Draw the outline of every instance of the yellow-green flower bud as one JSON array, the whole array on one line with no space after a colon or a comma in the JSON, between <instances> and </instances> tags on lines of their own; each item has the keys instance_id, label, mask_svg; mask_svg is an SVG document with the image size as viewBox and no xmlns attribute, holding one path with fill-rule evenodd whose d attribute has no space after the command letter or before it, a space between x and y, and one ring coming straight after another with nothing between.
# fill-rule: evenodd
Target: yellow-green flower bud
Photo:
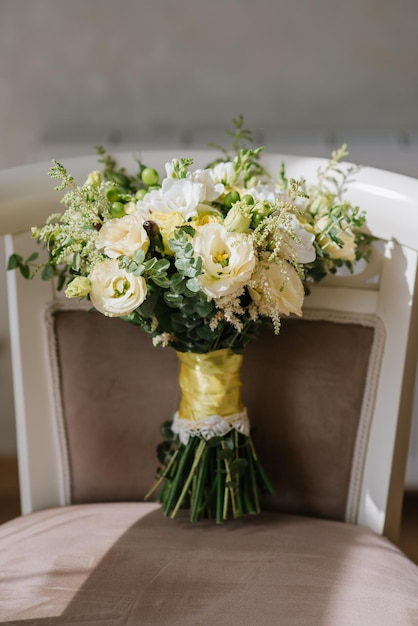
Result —
<instances>
[{"instance_id":1,"label":"yellow-green flower bud","mask_svg":"<svg viewBox=\"0 0 418 626\"><path fill-rule=\"evenodd\" d=\"M224 198L223 203L225 207L230 208L232 207L234 203L238 202L240 199L240 193L234 190L228 193L227 193L225 197Z\"/></svg>"},{"instance_id":2,"label":"yellow-green flower bud","mask_svg":"<svg viewBox=\"0 0 418 626\"><path fill-rule=\"evenodd\" d=\"M269 202L265 201L258 201L255 205L251 206L252 224L254 228L258 226L262 221L272 213L272 206Z\"/></svg>"},{"instance_id":3,"label":"yellow-green flower bud","mask_svg":"<svg viewBox=\"0 0 418 626\"><path fill-rule=\"evenodd\" d=\"M69 298L73 298L78 297L83 298L88 296L90 292L91 288L91 281L87 277L77 276L69 283L65 291L65 295Z\"/></svg>"},{"instance_id":4,"label":"yellow-green flower bud","mask_svg":"<svg viewBox=\"0 0 418 626\"><path fill-rule=\"evenodd\" d=\"M251 220L251 212L250 207L244 203L240 202L233 205L233 206L229 211L224 220L224 225L228 232L236 232L243 233L248 232Z\"/></svg>"},{"instance_id":5,"label":"yellow-green flower bud","mask_svg":"<svg viewBox=\"0 0 418 626\"><path fill-rule=\"evenodd\" d=\"M100 171L93 171L89 173L89 174L85 183L94 187L100 187L100 186L102 182L102 176Z\"/></svg>"}]
</instances>

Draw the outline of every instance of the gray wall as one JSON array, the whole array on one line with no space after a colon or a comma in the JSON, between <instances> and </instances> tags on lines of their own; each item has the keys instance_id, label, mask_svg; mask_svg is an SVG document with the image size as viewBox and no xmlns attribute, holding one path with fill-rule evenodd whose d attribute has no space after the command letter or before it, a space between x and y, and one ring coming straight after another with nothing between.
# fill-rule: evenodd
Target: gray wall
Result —
<instances>
[{"instance_id":1,"label":"gray wall","mask_svg":"<svg viewBox=\"0 0 418 626\"><path fill-rule=\"evenodd\" d=\"M336 145L348 140L352 159L418 176L418 3L414 0L353 0L346 2L327 0L170 0L0 0L0 168L88 151L98 142L117 147L159 145L204 146L209 139L221 140L221 132L232 116L242 112L259 139L269 149L323 155ZM13 407L11 394L4 282L0 282L0 455L14 451Z\"/></svg>"}]
</instances>

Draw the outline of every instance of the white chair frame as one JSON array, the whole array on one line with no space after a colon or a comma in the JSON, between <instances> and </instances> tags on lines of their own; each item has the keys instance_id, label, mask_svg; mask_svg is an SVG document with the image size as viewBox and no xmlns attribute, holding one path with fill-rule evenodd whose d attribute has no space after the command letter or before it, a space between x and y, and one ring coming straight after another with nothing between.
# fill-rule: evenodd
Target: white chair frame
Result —
<instances>
[{"instance_id":1,"label":"white chair frame","mask_svg":"<svg viewBox=\"0 0 418 626\"><path fill-rule=\"evenodd\" d=\"M317 309L332 315L349 315L378 320L384 329L384 348L373 375L378 383L373 389L374 401L368 409L369 416L358 435L356 450L363 459L352 477L350 489L355 491L349 520L368 527L395 540L400 519L414 385L418 342L416 300L418 252L418 180L365 166L357 173L345 196L366 211L368 228L372 234L383 241L373 263L361 275L333 277L314 287L305 302L306 315L314 316ZM51 282L25 281L15 272L8 272L8 287L17 437L22 510L24 514L44 508L69 504L66 483L66 465L57 427L55 394L50 368L44 317L45 303L58 297ZM50 213L59 211L59 196L47 174L49 164L42 163L0 171L0 234L6 235L6 256L16 252L28 255L37 248L28 231L32 225L41 225ZM263 162L270 172L278 172L281 162L285 162L288 176L315 181L318 168L324 166L326 160L275 154L264 156ZM69 158L64 165L80 184L91 170L98 169L97 157ZM143 151L140 159L159 170L163 163L179 155L178 151ZM203 166L216 155L208 151L191 151L186 155L193 158L196 166ZM131 154L116 154L119 164L132 169L135 163ZM400 362L404 367L393 367Z\"/></svg>"}]
</instances>

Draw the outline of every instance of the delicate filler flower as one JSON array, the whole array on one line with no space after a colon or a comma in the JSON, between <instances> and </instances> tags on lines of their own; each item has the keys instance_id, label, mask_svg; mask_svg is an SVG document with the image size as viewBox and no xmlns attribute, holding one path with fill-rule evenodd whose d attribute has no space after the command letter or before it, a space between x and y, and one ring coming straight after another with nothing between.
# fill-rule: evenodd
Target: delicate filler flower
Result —
<instances>
[{"instance_id":1,"label":"delicate filler flower","mask_svg":"<svg viewBox=\"0 0 418 626\"><path fill-rule=\"evenodd\" d=\"M90 276L91 286L90 298L94 307L103 314L109 317L119 317L128 315L144 302L147 292L146 282L142 276L136 276L120 268L116 260L105 260L95 266Z\"/></svg>"},{"instance_id":2,"label":"delicate filler flower","mask_svg":"<svg viewBox=\"0 0 418 626\"><path fill-rule=\"evenodd\" d=\"M143 220L139 217L135 215L124 215L123 217L111 219L104 224L100 230L96 242L96 247L103 250L108 257L114 259L123 255L132 256L137 250L141 250L146 253L149 246L149 238L143 226Z\"/></svg>"},{"instance_id":3,"label":"delicate filler flower","mask_svg":"<svg viewBox=\"0 0 418 626\"><path fill-rule=\"evenodd\" d=\"M231 294L241 289L249 281L255 266L256 261L251 237L245 234L228 232L222 224L211 223L203 226L197 230L194 240L194 251L201 257L203 267L202 272L198 277L202 291L210 298L217 298Z\"/></svg>"}]
</instances>

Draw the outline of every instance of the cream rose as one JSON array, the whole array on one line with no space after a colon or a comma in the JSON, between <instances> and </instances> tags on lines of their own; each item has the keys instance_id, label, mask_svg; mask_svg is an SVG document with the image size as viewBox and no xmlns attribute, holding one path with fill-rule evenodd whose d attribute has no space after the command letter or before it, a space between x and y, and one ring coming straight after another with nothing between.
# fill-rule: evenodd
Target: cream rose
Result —
<instances>
[{"instance_id":1,"label":"cream rose","mask_svg":"<svg viewBox=\"0 0 418 626\"><path fill-rule=\"evenodd\" d=\"M222 224L210 223L200 227L197 231L194 238L194 251L202 258L202 272L198 278L202 291L210 298L217 298L231 294L239 290L249 281L255 266L255 257L251 237L245 234L228 232Z\"/></svg>"},{"instance_id":2,"label":"cream rose","mask_svg":"<svg viewBox=\"0 0 418 626\"><path fill-rule=\"evenodd\" d=\"M301 316L304 297L304 289L303 284L298 274L292 265L286 261L268 263L266 260L264 266L260 267L260 273L256 284L248 288L252 298L257 304L259 311L262 315L270 315L272 310L276 311L281 314L288 315L292 313Z\"/></svg>"},{"instance_id":3,"label":"cream rose","mask_svg":"<svg viewBox=\"0 0 418 626\"><path fill-rule=\"evenodd\" d=\"M328 236L329 229L328 222L329 222L328 217L324 216L316 222L316 229L319 233L317 240L320 246L326 251L335 259L343 259L351 261L355 260L355 249L356 251L355 236L349 227L344 228L344 224L342 224L342 228L338 229L337 236L341 241L343 245L341 247ZM332 227L335 228L334 224Z\"/></svg>"},{"instance_id":4,"label":"cream rose","mask_svg":"<svg viewBox=\"0 0 418 626\"><path fill-rule=\"evenodd\" d=\"M100 312L109 317L118 317L130 314L136 308L145 300L147 289L146 282L142 276L138 277L120 268L116 260L106 260L97 264L92 271L90 275L91 287L90 296L93 306Z\"/></svg>"},{"instance_id":5,"label":"cream rose","mask_svg":"<svg viewBox=\"0 0 418 626\"><path fill-rule=\"evenodd\" d=\"M112 219L106 222L99 231L96 243L96 247L101 250L102 249L109 258L114 259L122 255L133 256L136 251L140 249L146 254L149 246L149 238L143 226L143 220L139 217L135 215L124 215L123 217Z\"/></svg>"}]
</instances>

